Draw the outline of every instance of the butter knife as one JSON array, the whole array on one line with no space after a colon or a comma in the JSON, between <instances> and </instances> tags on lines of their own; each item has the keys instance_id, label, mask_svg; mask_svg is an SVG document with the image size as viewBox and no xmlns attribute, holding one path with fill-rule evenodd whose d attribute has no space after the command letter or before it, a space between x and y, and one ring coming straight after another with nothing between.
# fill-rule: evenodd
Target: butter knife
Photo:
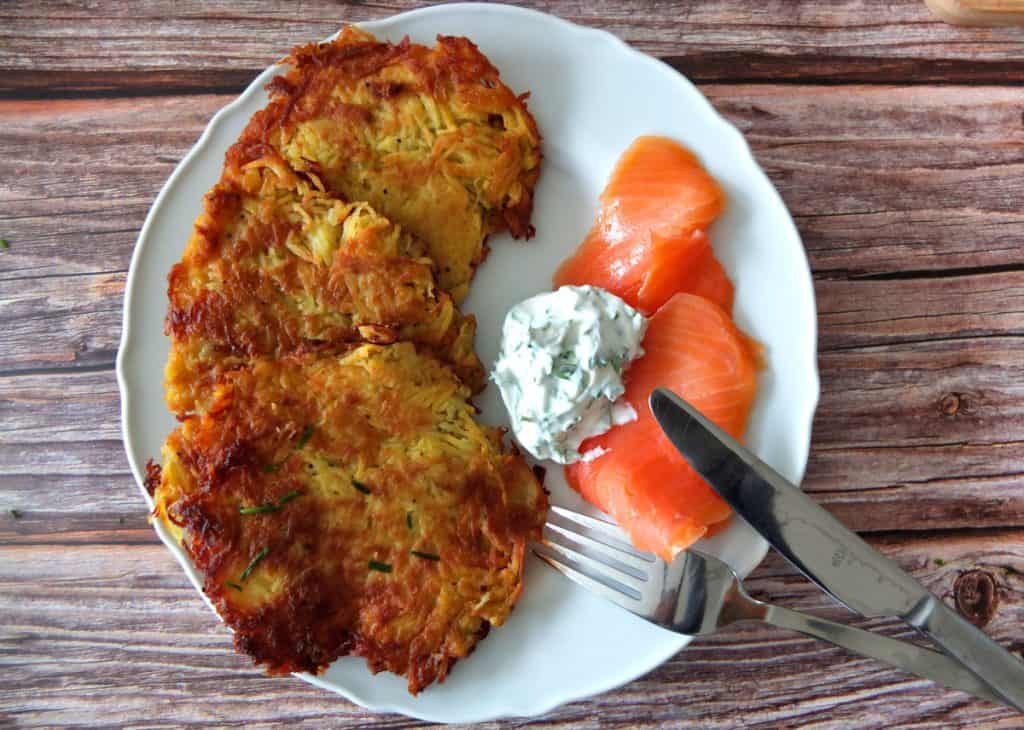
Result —
<instances>
[{"instance_id":1,"label":"butter knife","mask_svg":"<svg viewBox=\"0 0 1024 730\"><path fill-rule=\"evenodd\" d=\"M690 464L724 500L793 565L835 599L865 617L899 617L941 646L1012 706L1024 712L1024 664L944 604L916 580L842 524L836 518L679 397L660 387L649 397L652 413L671 442Z\"/></svg>"}]
</instances>

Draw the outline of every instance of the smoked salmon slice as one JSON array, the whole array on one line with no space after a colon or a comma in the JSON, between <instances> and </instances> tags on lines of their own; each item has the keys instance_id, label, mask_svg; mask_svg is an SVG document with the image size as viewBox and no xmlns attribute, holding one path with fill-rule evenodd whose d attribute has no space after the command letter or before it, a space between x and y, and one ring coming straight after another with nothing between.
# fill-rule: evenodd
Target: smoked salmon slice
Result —
<instances>
[{"instance_id":1,"label":"smoked salmon slice","mask_svg":"<svg viewBox=\"0 0 1024 730\"><path fill-rule=\"evenodd\" d=\"M554 286L592 284L612 292L646 315L652 313L672 296L695 283L692 273L696 265L712 255L706 231L724 208L724 192L689 150L671 139L654 136L643 136L634 141L620 158L600 198L600 210L597 221L575 253L561 265L554 277Z\"/></svg>"},{"instance_id":2,"label":"smoked salmon slice","mask_svg":"<svg viewBox=\"0 0 1024 730\"><path fill-rule=\"evenodd\" d=\"M701 257L694 265L687 278L677 291L687 292L709 299L717 304L728 313L732 312L734 297L734 287L724 268L709 245Z\"/></svg>"},{"instance_id":3,"label":"smoked salmon slice","mask_svg":"<svg viewBox=\"0 0 1024 730\"><path fill-rule=\"evenodd\" d=\"M625 371L625 397L638 415L637 419L584 442L579 450L584 454L598 448L597 457L566 466L567 480L583 497L612 516L639 549L656 553L667 561L707 533L709 527L728 518L731 511L673 447L650 413L647 400L654 387L665 386L680 395L735 438L743 434L756 394L757 355L749 338L741 332L720 305L696 294L677 293L652 316L642 345L646 353Z\"/></svg>"}]
</instances>

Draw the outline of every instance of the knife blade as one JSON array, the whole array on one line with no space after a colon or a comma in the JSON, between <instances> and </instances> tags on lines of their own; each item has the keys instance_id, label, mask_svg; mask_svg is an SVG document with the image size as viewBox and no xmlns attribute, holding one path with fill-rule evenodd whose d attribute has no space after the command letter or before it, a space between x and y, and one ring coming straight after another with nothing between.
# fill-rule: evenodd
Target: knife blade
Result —
<instances>
[{"instance_id":1,"label":"knife blade","mask_svg":"<svg viewBox=\"0 0 1024 730\"><path fill-rule=\"evenodd\" d=\"M879 553L799 489L672 392L659 387L652 392L649 402L653 415L670 441L696 471L727 503L803 574L844 605L867 617L893 616L901 618L938 643L1014 707L1024 712L1024 665L977 628L960 617L890 559Z\"/></svg>"}]
</instances>

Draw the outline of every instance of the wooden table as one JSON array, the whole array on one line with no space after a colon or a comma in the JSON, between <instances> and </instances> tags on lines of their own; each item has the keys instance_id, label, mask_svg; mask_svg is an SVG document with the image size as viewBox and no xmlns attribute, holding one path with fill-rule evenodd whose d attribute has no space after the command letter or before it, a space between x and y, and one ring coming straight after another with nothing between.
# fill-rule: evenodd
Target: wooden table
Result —
<instances>
[{"instance_id":1,"label":"wooden table","mask_svg":"<svg viewBox=\"0 0 1024 730\"><path fill-rule=\"evenodd\" d=\"M951 28L935 21L919 0L770 2L732 0L680 3L605 0L532 4L577 22L607 29L687 74L748 139L797 220L812 264L819 308L822 391L805 489L947 600L970 604L996 638L1020 652L1024 641L1024 169L1024 30ZM0 234L9 244L0 263L0 726L225 724L395 727L417 724L396 716L374 715L295 679L266 679L232 649L229 634L208 611L151 529L122 451L114 368L127 266L140 225L160 186L215 112L293 44L327 36L341 23L384 16L416 5L402 0L348 3L146 2L0 4ZM698 641L667 664L627 687L559 709L537 723L579 727L655 724L702 727L1023 725L1012 713L786 632L751 625ZM850 618L776 558L769 558L748 581L755 594L845 621ZM893 621L852 621L903 638L909 633Z\"/></svg>"}]
</instances>

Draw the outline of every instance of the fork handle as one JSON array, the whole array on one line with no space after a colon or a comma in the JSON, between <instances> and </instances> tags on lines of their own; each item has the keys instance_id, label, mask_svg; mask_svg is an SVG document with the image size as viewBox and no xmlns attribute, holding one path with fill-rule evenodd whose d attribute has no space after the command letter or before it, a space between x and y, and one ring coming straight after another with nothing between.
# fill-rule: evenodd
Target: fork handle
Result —
<instances>
[{"instance_id":1,"label":"fork handle","mask_svg":"<svg viewBox=\"0 0 1024 730\"><path fill-rule=\"evenodd\" d=\"M941 653L868 631L805 614L784 607L768 605L761 620L775 626L791 630L826 641L860 655L875 659L908 672L934 681L947 687L963 691L976 697L1003 704L1003 700L975 675L953 659Z\"/></svg>"}]
</instances>

